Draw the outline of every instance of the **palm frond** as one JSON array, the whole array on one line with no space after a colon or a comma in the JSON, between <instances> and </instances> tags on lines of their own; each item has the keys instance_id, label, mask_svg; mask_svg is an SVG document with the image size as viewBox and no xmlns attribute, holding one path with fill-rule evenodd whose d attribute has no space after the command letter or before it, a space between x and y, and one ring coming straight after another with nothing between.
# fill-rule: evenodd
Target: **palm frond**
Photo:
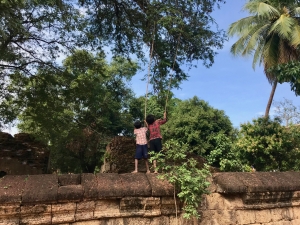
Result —
<instances>
[{"instance_id":1,"label":"palm frond","mask_svg":"<svg viewBox=\"0 0 300 225\"><path fill-rule=\"evenodd\" d=\"M274 7L260 0L252 0L254 1L249 1L249 2L245 4L244 9L248 11L249 11L250 14L255 15L259 17L266 18L270 19L275 18L280 16L280 12Z\"/></svg>"},{"instance_id":2,"label":"palm frond","mask_svg":"<svg viewBox=\"0 0 300 225\"><path fill-rule=\"evenodd\" d=\"M299 25L295 25L291 36L291 42L292 46L296 47L295 48L299 46L300 44L300 27Z\"/></svg>"},{"instance_id":3,"label":"palm frond","mask_svg":"<svg viewBox=\"0 0 300 225\"><path fill-rule=\"evenodd\" d=\"M269 34L274 33L272 32L278 33L279 36L286 39L290 39L291 33L292 35L293 28L295 24L295 20L287 15L283 14L273 23L273 24L269 31Z\"/></svg>"},{"instance_id":4,"label":"palm frond","mask_svg":"<svg viewBox=\"0 0 300 225\"><path fill-rule=\"evenodd\" d=\"M249 37L250 37L242 55L247 55L252 53L258 47L256 46L262 45L264 44L264 40L263 38L265 37L268 30L271 24L272 23L269 23L262 26L257 27L257 28L255 31L253 28L253 33L249 33ZM261 43L262 41L263 43L263 44Z\"/></svg>"},{"instance_id":5,"label":"palm frond","mask_svg":"<svg viewBox=\"0 0 300 225\"><path fill-rule=\"evenodd\" d=\"M262 22L261 20L258 20L258 18L254 16L250 16L241 19L231 24L227 32L229 36L233 36L236 35L241 36L246 33L249 32L249 28L250 30L252 26L254 26L259 23L263 23Z\"/></svg>"},{"instance_id":6,"label":"palm frond","mask_svg":"<svg viewBox=\"0 0 300 225\"><path fill-rule=\"evenodd\" d=\"M262 58L264 47L265 47L264 44L264 39L262 36L261 39L259 42L260 44L257 45L257 47L254 52L252 64L252 67L254 70L256 65L259 61L259 64L261 64L263 60L263 56Z\"/></svg>"},{"instance_id":7,"label":"palm frond","mask_svg":"<svg viewBox=\"0 0 300 225\"><path fill-rule=\"evenodd\" d=\"M279 56L280 55L279 52L280 38L277 33L272 33L268 38L265 44L265 46L263 52L263 61L265 69L267 69L276 65L277 65Z\"/></svg>"}]
</instances>

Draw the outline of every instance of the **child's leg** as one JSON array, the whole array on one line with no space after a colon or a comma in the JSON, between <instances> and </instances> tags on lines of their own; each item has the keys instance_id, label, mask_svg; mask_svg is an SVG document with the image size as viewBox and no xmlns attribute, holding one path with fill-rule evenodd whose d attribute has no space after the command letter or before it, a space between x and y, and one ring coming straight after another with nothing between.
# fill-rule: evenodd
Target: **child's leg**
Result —
<instances>
[{"instance_id":1,"label":"child's leg","mask_svg":"<svg viewBox=\"0 0 300 225\"><path fill-rule=\"evenodd\" d=\"M148 159L145 159L146 170L147 172L145 173L150 173L149 164L148 163Z\"/></svg>"},{"instance_id":2,"label":"child's leg","mask_svg":"<svg viewBox=\"0 0 300 225\"><path fill-rule=\"evenodd\" d=\"M138 172L138 159L135 159L135 172Z\"/></svg>"},{"instance_id":3,"label":"child's leg","mask_svg":"<svg viewBox=\"0 0 300 225\"><path fill-rule=\"evenodd\" d=\"M156 160L153 160L154 173L158 173L156 167Z\"/></svg>"},{"instance_id":4,"label":"child's leg","mask_svg":"<svg viewBox=\"0 0 300 225\"><path fill-rule=\"evenodd\" d=\"M142 158L142 146L140 145L136 145L136 149L135 160L135 170L131 173L137 173L138 171L138 160Z\"/></svg>"},{"instance_id":5,"label":"child's leg","mask_svg":"<svg viewBox=\"0 0 300 225\"><path fill-rule=\"evenodd\" d=\"M159 153L162 149L162 142L160 138L156 138L158 139L154 139L153 142L153 148L156 153ZM158 173L157 168L157 160L153 160L154 173Z\"/></svg>"}]
</instances>

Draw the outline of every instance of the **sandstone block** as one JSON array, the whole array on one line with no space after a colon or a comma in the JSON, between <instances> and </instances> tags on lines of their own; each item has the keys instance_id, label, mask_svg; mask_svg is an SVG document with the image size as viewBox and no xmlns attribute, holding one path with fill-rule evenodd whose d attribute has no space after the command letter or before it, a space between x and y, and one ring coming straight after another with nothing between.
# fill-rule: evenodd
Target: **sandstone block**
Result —
<instances>
[{"instance_id":1,"label":"sandstone block","mask_svg":"<svg viewBox=\"0 0 300 225\"><path fill-rule=\"evenodd\" d=\"M120 200L118 199L105 199L101 200L95 201L95 205L94 218L104 218L117 217L121 216L119 206L120 208Z\"/></svg>"},{"instance_id":2,"label":"sandstone block","mask_svg":"<svg viewBox=\"0 0 300 225\"><path fill-rule=\"evenodd\" d=\"M86 173L81 175L81 185L82 185L84 190L84 194L83 196L84 200L98 199L98 185L96 176L94 174L90 174Z\"/></svg>"},{"instance_id":3,"label":"sandstone block","mask_svg":"<svg viewBox=\"0 0 300 225\"><path fill-rule=\"evenodd\" d=\"M236 213L236 220L240 222L237 223L242 224L253 224L257 221L255 221L256 210L237 210Z\"/></svg>"},{"instance_id":4,"label":"sandstone block","mask_svg":"<svg viewBox=\"0 0 300 225\"><path fill-rule=\"evenodd\" d=\"M83 193L84 191L82 186L80 185L69 185L65 186L61 186L58 188L57 199L58 202L67 202L71 201L78 202L82 200L83 198Z\"/></svg>"},{"instance_id":5,"label":"sandstone block","mask_svg":"<svg viewBox=\"0 0 300 225\"><path fill-rule=\"evenodd\" d=\"M87 201L85 202L78 202L77 204L76 213L75 215L76 221L85 220L92 220L94 218L95 202L93 201Z\"/></svg>"},{"instance_id":6,"label":"sandstone block","mask_svg":"<svg viewBox=\"0 0 300 225\"><path fill-rule=\"evenodd\" d=\"M19 217L0 217L0 225L18 225L20 224L20 220Z\"/></svg>"},{"instance_id":7,"label":"sandstone block","mask_svg":"<svg viewBox=\"0 0 300 225\"><path fill-rule=\"evenodd\" d=\"M128 173L130 174L120 174L120 179L122 183L123 187L124 196L151 196L151 192L152 190L149 182L145 174L143 173L138 173L134 174Z\"/></svg>"},{"instance_id":8,"label":"sandstone block","mask_svg":"<svg viewBox=\"0 0 300 225\"><path fill-rule=\"evenodd\" d=\"M160 199L158 198L151 197L147 198L137 197L126 197L121 199L120 204L120 212L122 216L157 216L161 214L160 207Z\"/></svg>"},{"instance_id":9,"label":"sandstone block","mask_svg":"<svg viewBox=\"0 0 300 225\"><path fill-rule=\"evenodd\" d=\"M175 199L172 197L162 197L161 200L161 214L164 215L172 215L176 214L176 210L178 215L181 211L180 209L182 206L179 199L177 198L175 202ZM176 206L175 204L176 202Z\"/></svg>"},{"instance_id":10,"label":"sandstone block","mask_svg":"<svg viewBox=\"0 0 300 225\"><path fill-rule=\"evenodd\" d=\"M300 207L292 207L294 218L295 219L300 219Z\"/></svg>"},{"instance_id":11,"label":"sandstone block","mask_svg":"<svg viewBox=\"0 0 300 225\"><path fill-rule=\"evenodd\" d=\"M52 212L52 223L57 224L59 224L73 222L75 221L75 217L76 203L64 203L62 204L53 204L51 214Z\"/></svg>"},{"instance_id":12,"label":"sandstone block","mask_svg":"<svg viewBox=\"0 0 300 225\"><path fill-rule=\"evenodd\" d=\"M0 205L0 217L9 217L7 216L14 217L18 217L20 213L21 209L20 204L9 204L5 205Z\"/></svg>"},{"instance_id":13,"label":"sandstone block","mask_svg":"<svg viewBox=\"0 0 300 225\"><path fill-rule=\"evenodd\" d=\"M20 203L21 201L23 189L24 189L26 180L27 179L27 175L8 175L10 176L6 176L0 179L0 204L5 203Z\"/></svg>"},{"instance_id":14,"label":"sandstone block","mask_svg":"<svg viewBox=\"0 0 300 225\"><path fill-rule=\"evenodd\" d=\"M22 202L25 203L34 203L39 202L56 203L57 201L58 183L57 179L57 175L53 174L45 174L41 175L29 175L27 179L26 180L24 191L22 195Z\"/></svg>"},{"instance_id":15,"label":"sandstone block","mask_svg":"<svg viewBox=\"0 0 300 225\"><path fill-rule=\"evenodd\" d=\"M152 196L157 197L173 196L174 190L174 189L173 185L168 182L168 181L160 179L156 176L159 176L155 174L146 174L147 177L151 186L152 190Z\"/></svg>"}]
</instances>

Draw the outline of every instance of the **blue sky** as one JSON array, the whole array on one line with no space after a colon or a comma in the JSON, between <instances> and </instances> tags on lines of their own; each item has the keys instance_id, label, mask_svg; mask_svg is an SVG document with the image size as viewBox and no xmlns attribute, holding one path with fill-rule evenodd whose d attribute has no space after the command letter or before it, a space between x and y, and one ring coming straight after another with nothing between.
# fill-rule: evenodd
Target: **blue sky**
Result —
<instances>
[{"instance_id":1,"label":"blue sky","mask_svg":"<svg viewBox=\"0 0 300 225\"><path fill-rule=\"evenodd\" d=\"M188 99L196 96L208 102L213 107L220 110L224 110L226 115L228 116L235 127L239 127L241 123L247 122L264 114L271 90L271 86L266 78L262 67L258 66L253 70L251 57L244 58L231 56L230 48L237 38L233 38L224 44L224 49L218 50L218 54L215 58L215 62L213 66L208 69L202 66L202 62L198 62L198 68L193 69L188 72L189 76L188 81L183 82L181 86L182 90L173 90L176 98L184 99ZM230 24L248 15L247 12L241 11L246 1L244 0L229 0L226 4L222 4L220 9L216 10L213 15L220 28L227 31ZM273 101L284 101L284 98L292 101L293 105L299 107L300 103L300 99L290 89L289 83L278 84ZM132 86L137 96L145 95L146 86L146 82L141 82L139 75L133 79ZM145 70L143 74L148 73Z\"/></svg>"}]
</instances>

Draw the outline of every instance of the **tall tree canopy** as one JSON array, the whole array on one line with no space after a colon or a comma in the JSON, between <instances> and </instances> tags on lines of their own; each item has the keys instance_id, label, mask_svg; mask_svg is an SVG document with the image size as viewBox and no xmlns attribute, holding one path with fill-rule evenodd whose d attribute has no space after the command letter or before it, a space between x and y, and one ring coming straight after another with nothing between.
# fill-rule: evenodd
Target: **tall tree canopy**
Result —
<instances>
[{"instance_id":1,"label":"tall tree canopy","mask_svg":"<svg viewBox=\"0 0 300 225\"><path fill-rule=\"evenodd\" d=\"M208 67L213 64L217 49L222 47L226 36L223 31L218 29L217 25L211 16L211 12L225 0L168 1L140 0L129 1L121 0L102 1L82 0L77 1L69 0L38 0L34 1L26 0L2 0L0 4L0 85L0 100L8 102L10 95L7 85L11 74L22 73L29 77L35 75L38 69L44 68L57 74L53 69L61 69L58 60L76 49L84 48L98 52L103 50L108 51L110 56L114 57L125 56L129 59L134 57L146 63L149 52L153 52L150 81L154 86L154 90L163 92L169 85L168 81L172 81L170 87L178 87L181 81L189 77L184 71L186 65L193 66L195 61L202 61ZM0 117L4 124L10 121L15 117L16 112L12 112L8 118ZM0 113L7 112L6 107L0 109ZM173 67L172 79L169 79L169 74Z\"/></svg>"},{"instance_id":2,"label":"tall tree canopy","mask_svg":"<svg viewBox=\"0 0 300 225\"><path fill-rule=\"evenodd\" d=\"M136 54L138 58L145 59L145 52L153 52L151 80L155 90L161 90L166 89L167 79L171 69L174 68L175 73L172 85L178 86L181 81L187 78L187 74L182 70L181 65L186 64L192 65L195 60L202 60L204 64L209 67L214 62L215 50L222 47L225 37L223 31L219 31L213 19L210 15L216 4L226 2L223 0L204 0L187 1L183 0L173 1L147 0L135 0L131 1L119 0L80 0L83 7L87 8L90 24L87 28L90 35L86 37L94 40L94 46L101 48L104 46L112 46L111 51L116 55L120 54L130 56L131 53Z\"/></svg>"},{"instance_id":3,"label":"tall tree canopy","mask_svg":"<svg viewBox=\"0 0 300 225\"><path fill-rule=\"evenodd\" d=\"M132 122L133 120L128 111L128 102L134 96L127 83L136 72L138 68L136 63L127 60L123 58L116 58L110 63L105 62L105 55L101 53L95 55L83 50L77 50L71 56L67 57L63 64L62 71L58 71L39 69L35 76L29 77L25 76L21 73L17 73L11 76L11 85L9 85L11 96L9 100L1 102L20 114L18 127L21 131L33 134L46 143L50 143L52 161L55 169L59 161L63 171L74 171L75 168L68 168L68 166L76 167L77 172L93 172L96 166L101 163L99 151L105 149L104 145L107 143L107 139L117 135L121 133L124 134L132 133Z\"/></svg>"},{"instance_id":4,"label":"tall tree canopy","mask_svg":"<svg viewBox=\"0 0 300 225\"><path fill-rule=\"evenodd\" d=\"M276 76L268 70L269 68L295 60L299 60L299 53L298 49L300 42L300 30L299 19L300 11L299 2L290 0L285 1L273 0L251 0L245 4L244 9L252 15L231 24L228 33L231 36L237 35L240 38L234 44L231 49L231 52L235 55L253 55L253 68L258 62L263 64L265 73L270 83L273 85L271 93L266 109L265 116L268 116L275 90L276 90L277 82Z\"/></svg>"},{"instance_id":5,"label":"tall tree canopy","mask_svg":"<svg viewBox=\"0 0 300 225\"><path fill-rule=\"evenodd\" d=\"M3 76L12 73L17 70L25 73L29 75L33 73L32 69L37 66L52 66L54 60L67 50L73 49L75 42L77 42L79 35L73 32L81 28L81 18L80 11L75 9L71 1L55 0L38 0L34 1L26 0L4 0L0 2L0 60L0 79L3 80Z\"/></svg>"},{"instance_id":6,"label":"tall tree canopy","mask_svg":"<svg viewBox=\"0 0 300 225\"><path fill-rule=\"evenodd\" d=\"M212 107L206 102L196 97L183 101L175 98L172 102L173 107L171 107L168 117L168 122L162 127L163 135L164 140L175 139L180 142L188 144L190 148L196 153L203 156L209 155L210 152L214 149L216 144L213 138L219 134L223 134L231 136L233 132L232 124L229 118L225 114L223 110L219 110Z\"/></svg>"}]
</instances>

